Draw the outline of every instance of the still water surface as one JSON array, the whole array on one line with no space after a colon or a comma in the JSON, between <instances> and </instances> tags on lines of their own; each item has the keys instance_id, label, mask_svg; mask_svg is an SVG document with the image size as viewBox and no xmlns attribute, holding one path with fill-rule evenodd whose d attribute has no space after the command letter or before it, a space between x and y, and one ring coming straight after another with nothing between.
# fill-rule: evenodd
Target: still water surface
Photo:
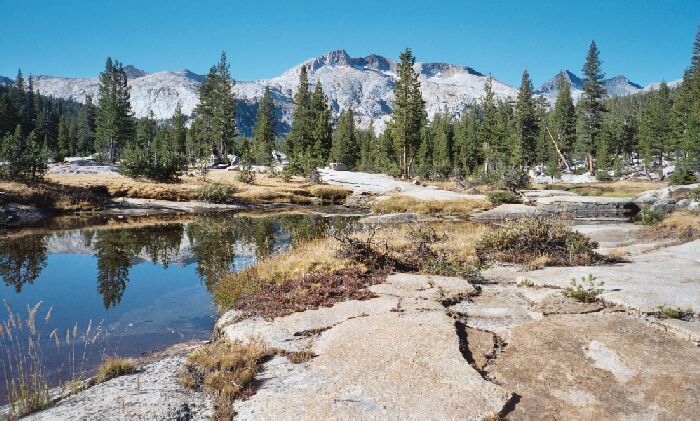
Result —
<instances>
[{"instance_id":1,"label":"still water surface","mask_svg":"<svg viewBox=\"0 0 700 421\"><path fill-rule=\"evenodd\" d=\"M221 274L245 268L259 258L287 250L296 242L320 236L332 226L341 227L349 222L348 218L327 218L315 215L292 215L257 217L245 217L233 215L213 215L170 222L164 219L145 221L134 218L108 224L68 230L43 230L39 233L13 234L0 239L0 296L14 312L25 319L28 308L41 302L36 318L47 369L55 377L70 378L70 371L93 368L105 355L136 356L177 342L210 338L217 311L212 302L212 289ZM66 363L67 343L70 339L74 351L78 342L76 362ZM8 307L1 305L0 321L9 319ZM50 318L44 320L50 308ZM61 346L54 345L58 337Z\"/></svg>"}]
</instances>

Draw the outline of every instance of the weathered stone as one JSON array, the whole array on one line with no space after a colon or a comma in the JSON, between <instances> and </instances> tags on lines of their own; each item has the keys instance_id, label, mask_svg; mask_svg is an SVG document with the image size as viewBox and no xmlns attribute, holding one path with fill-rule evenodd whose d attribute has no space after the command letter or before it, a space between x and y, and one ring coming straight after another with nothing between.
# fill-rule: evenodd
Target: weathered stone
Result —
<instances>
[{"instance_id":1,"label":"weathered stone","mask_svg":"<svg viewBox=\"0 0 700 421\"><path fill-rule=\"evenodd\" d=\"M508 391L486 380L470 365L460 351L460 339L453 319L442 304L463 299L477 291L464 279L435 276L397 274L388 277L387 282L369 288L380 297L371 300L339 303L330 308L298 313L271 321L254 320L237 322L224 328L227 339L242 340L257 338L287 349L298 348L301 343L318 355L306 363L294 365L279 357L267 362L258 378L259 389L250 399L235 403L239 419L477 419L499 413L512 396ZM295 331L318 328L309 335L293 335Z\"/></svg>"},{"instance_id":2,"label":"weathered stone","mask_svg":"<svg viewBox=\"0 0 700 421\"><path fill-rule=\"evenodd\" d=\"M175 347L179 351L171 355L144 366L142 370L135 374L118 377L90 388L78 394L61 401L55 406L24 418L28 420L88 420L181 419L202 420L211 419L212 407L209 397L202 392L196 392L185 388L180 382L177 375L186 358L186 354L193 347L180 345Z\"/></svg>"},{"instance_id":3,"label":"weathered stone","mask_svg":"<svg viewBox=\"0 0 700 421\"><path fill-rule=\"evenodd\" d=\"M496 267L485 272L486 277L494 276L519 282L526 279L536 285L555 286L561 288L569 287L572 279L578 282L591 275L599 282L604 282L604 291L601 297L607 301L645 312L653 312L663 305L685 308L698 306L700 302L700 240L629 257L629 263L583 267L548 267L537 271L521 272Z\"/></svg>"},{"instance_id":4,"label":"weathered stone","mask_svg":"<svg viewBox=\"0 0 700 421\"><path fill-rule=\"evenodd\" d=\"M514 419L695 419L700 405L700 389L694 386L700 383L700 349L691 343L651 329L642 321L632 316L617 313L609 314L551 316L537 322L524 324L514 327L506 348L488 368L489 375L502 385L520 395L520 400L509 416Z\"/></svg>"}]
</instances>

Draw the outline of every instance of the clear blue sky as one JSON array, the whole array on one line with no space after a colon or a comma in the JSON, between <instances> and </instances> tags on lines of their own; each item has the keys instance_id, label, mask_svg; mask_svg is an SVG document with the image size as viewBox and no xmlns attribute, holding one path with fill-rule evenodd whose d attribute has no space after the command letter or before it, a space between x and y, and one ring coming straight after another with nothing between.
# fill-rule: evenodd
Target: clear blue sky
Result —
<instances>
[{"instance_id":1,"label":"clear blue sky","mask_svg":"<svg viewBox=\"0 0 700 421\"><path fill-rule=\"evenodd\" d=\"M375 53L395 58L404 47L412 47L419 61L436 61L467 65L513 85L518 85L523 67L527 67L536 85L548 79L561 69L569 69L579 74L591 38L598 43L607 77L622 74L643 85L653 81L678 79L689 62L694 35L700 22L700 0L632 1L534 1L456 1L446 0L308 1L286 0L250 1L134 1L102 0L76 1L46 0L0 0L0 75L14 76L19 66L27 73L67 76L94 76L101 70L107 55L150 72L185 68L204 74L217 60L221 49L228 51L234 79L245 80L271 77L304 60L334 49L345 49L354 57Z\"/></svg>"}]
</instances>

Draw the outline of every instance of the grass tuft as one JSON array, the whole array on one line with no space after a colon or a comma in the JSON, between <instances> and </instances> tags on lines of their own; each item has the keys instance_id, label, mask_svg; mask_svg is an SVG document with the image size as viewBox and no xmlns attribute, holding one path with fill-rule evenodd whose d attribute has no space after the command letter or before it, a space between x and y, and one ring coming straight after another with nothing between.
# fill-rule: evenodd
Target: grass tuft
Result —
<instances>
[{"instance_id":1,"label":"grass tuft","mask_svg":"<svg viewBox=\"0 0 700 421\"><path fill-rule=\"evenodd\" d=\"M120 376L131 374L137 371L137 364L133 359L114 357L107 357L98 367L96 371L95 382L99 384Z\"/></svg>"},{"instance_id":2,"label":"grass tuft","mask_svg":"<svg viewBox=\"0 0 700 421\"><path fill-rule=\"evenodd\" d=\"M327 185L315 185L308 188L311 195L321 200L322 203L338 204L342 204L345 200L351 193L351 190L343 187Z\"/></svg>"}]
</instances>

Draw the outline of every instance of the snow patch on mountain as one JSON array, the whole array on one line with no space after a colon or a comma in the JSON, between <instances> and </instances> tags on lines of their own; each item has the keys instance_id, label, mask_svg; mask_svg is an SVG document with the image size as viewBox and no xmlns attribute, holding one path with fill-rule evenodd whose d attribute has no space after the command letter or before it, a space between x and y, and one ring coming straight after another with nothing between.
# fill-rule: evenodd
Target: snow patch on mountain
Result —
<instances>
[{"instance_id":1,"label":"snow patch on mountain","mask_svg":"<svg viewBox=\"0 0 700 421\"><path fill-rule=\"evenodd\" d=\"M293 109L293 96L302 66L307 66L311 87L320 82L328 97L335 118L344 110L353 109L359 126L368 127L371 123L378 132L383 131L393 106L393 89L397 80L396 61L376 54L353 58L344 50L337 50L305 61L276 77L254 81L237 81L233 88L238 100L237 104L239 131L250 136L254 124L258 103L262 97L266 86L270 88L276 108L278 133L285 134L290 128ZM198 86L207 78L185 69L172 72L168 71L149 73L130 65L125 67L131 92L132 107L137 118L146 116L151 110L157 119L164 120L172 116L179 101L184 114L191 115L198 102ZM464 107L475 103L484 96L487 76L469 67L444 63L415 63L415 69L419 74L428 117L444 110L458 117ZM84 102L86 94L97 100L98 78L68 78L48 76L35 76L35 87L43 94ZM612 96L635 94L651 87L643 88L622 75L604 81L608 94ZM553 105L558 92L556 76L536 89L534 93L542 95ZM495 96L500 99L516 98L517 88L494 79L492 85ZM571 83L574 100L578 100L582 92L582 79L571 72L565 70L564 75Z\"/></svg>"}]
</instances>

